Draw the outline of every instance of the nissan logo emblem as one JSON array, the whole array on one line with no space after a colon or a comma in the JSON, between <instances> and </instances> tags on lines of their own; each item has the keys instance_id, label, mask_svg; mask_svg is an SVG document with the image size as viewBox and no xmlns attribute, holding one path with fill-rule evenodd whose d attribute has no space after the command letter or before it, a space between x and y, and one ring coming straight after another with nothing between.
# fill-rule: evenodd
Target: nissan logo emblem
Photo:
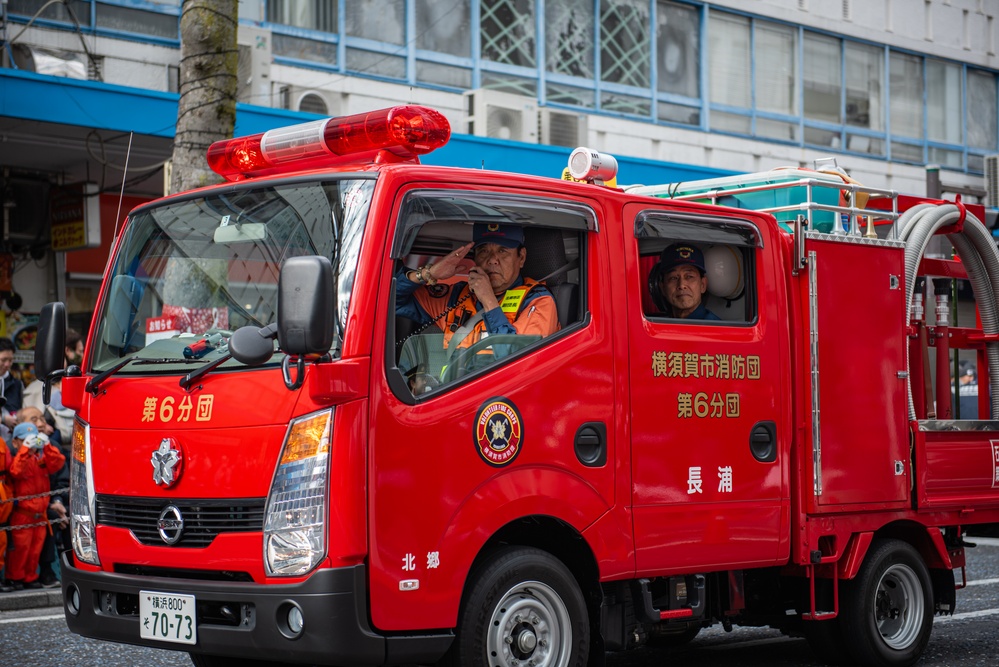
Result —
<instances>
[{"instance_id":1,"label":"nissan logo emblem","mask_svg":"<svg viewBox=\"0 0 999 667\"><path fill-rule=\"evenodd\" d=\"M160 537L166 545L174 545L179 541L182 535L184 526L184 520L182 515L180 509L173 505L170 505L163 509L159 516L157 523L157 530Z\"/></svg>"}]
</instances>

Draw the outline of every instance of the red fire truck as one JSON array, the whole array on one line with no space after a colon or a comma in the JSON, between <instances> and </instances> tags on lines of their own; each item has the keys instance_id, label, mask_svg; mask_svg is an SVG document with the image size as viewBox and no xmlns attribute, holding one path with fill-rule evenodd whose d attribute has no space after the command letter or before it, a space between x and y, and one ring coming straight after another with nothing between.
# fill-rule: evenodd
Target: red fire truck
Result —
<instances>
[{"instance_id":1,"label":"red fire truck","mask_svg":"<svg viewBox=\"0 0 999 667\"><path fill-rule=\"evenodd\" d=\"M999 366L999 256L978 207L895 195L815 171L695 187L610 187L614 160L584 148L573 152L569 180L421 165L417 157L447 142L447 119L425 107L406 106L276 130L213 145L207 159L226 183L159 199L130 211L109 263L82 367L63 368L64 306L45 306L35 363L77 415L72 441L72 550L61 563L69 629L87 637L189 652L197 667L257 664L559 666L597 664L603 652L685 642L711 624L769 626L809 640L822 659L894 666L913 664L928 644L934 614L952 614L964 573L966 526L999 521L999 421L952 415L949 367L956 349L979 360L981 416L999 416L999 393L987 389ZM559 317L554 332L510 334L466 321L475 298L416 323L399 304L418 289L439 297L471 278L470 253L449 280L433 284L433 266L470 249L475 225L516 230L519 276L542 284ZM679 244L698 261L709 320L674 317L663 305L663 250ZM948 300L952 280L971 284L981 321L956 327ZM956 249L954 259L932 259L931 242Z\"/></svg>"}]
</instances>

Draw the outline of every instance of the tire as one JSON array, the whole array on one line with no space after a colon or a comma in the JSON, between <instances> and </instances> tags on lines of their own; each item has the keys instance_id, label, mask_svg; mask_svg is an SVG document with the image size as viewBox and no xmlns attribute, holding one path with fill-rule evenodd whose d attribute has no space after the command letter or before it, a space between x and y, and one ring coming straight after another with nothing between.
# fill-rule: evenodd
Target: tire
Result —
<instances>
[{"instance_id":1,"label":"tire","mask_svg":"<svg viewBox=\"0 0 999 667\"><path fill-rule=\"evenodd\" d=\"M586 665L590 641L588 612L582 593L572 573L554 556L537 548L509 547L495 552L471 575L459 616L457 634L448 657L450 664L466 667L510 667L531 664L537 667L582 667Z\"/></svg>"},{"instance_id":2,"label":"tire","mask_svg":"<svg viewBox=\"0 0 999 667\"><path fill-rule=\"evenodd\" d=\"M843 592L843 606L841 618L845 635L850 638L849 648L855 659L864 665L875 667L908 667L919 659L928 643L932 627L934 608L930 578L926 566L916 550L910 544L893 539L874 542L857 576Z\"/></svg>"}]
</instances>

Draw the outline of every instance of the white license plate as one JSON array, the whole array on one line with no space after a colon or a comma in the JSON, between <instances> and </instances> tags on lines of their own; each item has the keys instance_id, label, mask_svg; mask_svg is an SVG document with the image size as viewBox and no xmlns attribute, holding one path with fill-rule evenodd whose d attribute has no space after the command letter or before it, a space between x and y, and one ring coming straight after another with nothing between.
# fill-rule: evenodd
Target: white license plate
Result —
<instances>
[{"instance_id":1,"label":"white license plate","mask_svg":"<svg viewBox=\"0 0 999 667\"><path fill-rule=\"evenodd\" d=\"M194 595L184 595L166 592L148 591L139 591L140 638L186 644L193 644L197 643L196 626L195 599Z\"/></svg>"}]
</instances>

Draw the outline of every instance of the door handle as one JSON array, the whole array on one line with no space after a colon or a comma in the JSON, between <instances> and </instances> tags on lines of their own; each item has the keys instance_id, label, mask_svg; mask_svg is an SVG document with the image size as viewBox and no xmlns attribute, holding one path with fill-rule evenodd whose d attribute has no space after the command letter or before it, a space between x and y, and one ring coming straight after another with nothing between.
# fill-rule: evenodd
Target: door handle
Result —
<instances>
[{"instance_id":1,"label":"door handle","mask_svg":"<svg viewBox=\"0 0 999 667\"><path fill-rule=\"evenodd\" d=\"M751 430L750 441L751 453L755 459L761 462L772 462L776 460L777 451L776 440L776 424L772 421L763 421L755 423Z\"/></svg>"},{"instance_id":2,"label":"door handle","mask_svg":"<svg viewBox=\"0 0 999 667\"><path fill-rule=\"evenodd\" d=\"M600 422L589 422L581 425L577 430L574 440L574 448L577 459L586 467L599 467L605 465L607 458L606 433L606 425Z\"/></svg>"}]
</instances>

